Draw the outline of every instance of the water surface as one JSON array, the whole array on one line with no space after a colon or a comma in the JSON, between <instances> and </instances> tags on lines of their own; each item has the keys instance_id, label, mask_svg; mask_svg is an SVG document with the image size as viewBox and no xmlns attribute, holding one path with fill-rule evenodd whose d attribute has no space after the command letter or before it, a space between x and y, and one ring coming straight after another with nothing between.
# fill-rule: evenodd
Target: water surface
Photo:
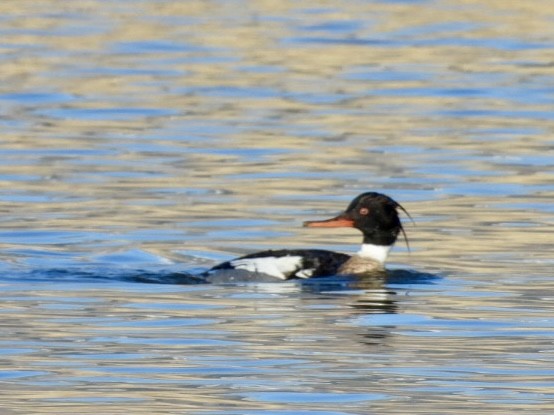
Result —
<instances>
[{"instance_id":1,"label":"water surface","mask_svg":"<svg viewBox=\"0 0 554 415\"><path fill-rule=\"evenodd\" d=\"M5 414L174 414L247 415L460 414L542 414L554 412L554 337L552 272L554 85L552 53L554 5L549 2L393 1L287 3L228 1L91 1L68 3L23 0L3 5L0 67L4 81L0 89L0 275L3 335L0 339L0 404ZM400 242L389 259L393 277L386 281L327 280L304 283L193 284L194 280L169 278L200 273L220 261L259 249L311 247L353 252L360 236L351 230L321 231L301 228L301 222L336 215L358 192L381 191L400 201L416 222L405 221L412 251Z\"/></svg>"}]
</instances>

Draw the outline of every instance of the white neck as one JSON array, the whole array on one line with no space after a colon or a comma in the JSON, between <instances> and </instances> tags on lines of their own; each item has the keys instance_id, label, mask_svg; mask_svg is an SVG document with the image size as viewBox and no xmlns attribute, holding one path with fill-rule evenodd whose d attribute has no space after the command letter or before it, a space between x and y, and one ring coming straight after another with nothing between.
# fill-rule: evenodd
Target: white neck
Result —
<instances>
[{"instance_id":1,"label":"white neck","mask_svg":"<svg viewBox=\"0 0 554 415\"><path fill-rule=\"evenodd\" d=\"M357 255L362 257L371 259L376 261L382 264L386 261L388 254L392 247L392 245L385 246L383 245L366 244L362 244L360 251L358 251Z\"/></svg>"}]
</instances>

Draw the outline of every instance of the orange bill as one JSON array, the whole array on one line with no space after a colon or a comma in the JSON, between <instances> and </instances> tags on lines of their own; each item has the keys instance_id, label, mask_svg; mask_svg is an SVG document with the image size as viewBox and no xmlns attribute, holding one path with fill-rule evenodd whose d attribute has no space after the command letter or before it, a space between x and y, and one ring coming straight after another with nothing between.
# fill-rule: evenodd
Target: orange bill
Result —
<instances>
[{"instance_id":1,"label":"orange bill","mask_svg":"<svg viewBox=\"0 0 554 415\"><path fill-rule=\"evenodd\" d=\"M354 221L344 216L340 215L336 217L327 220L317 221L310 221L304 222L303 226L306 227L354 227Z\"/></svg>"}]
</instances>

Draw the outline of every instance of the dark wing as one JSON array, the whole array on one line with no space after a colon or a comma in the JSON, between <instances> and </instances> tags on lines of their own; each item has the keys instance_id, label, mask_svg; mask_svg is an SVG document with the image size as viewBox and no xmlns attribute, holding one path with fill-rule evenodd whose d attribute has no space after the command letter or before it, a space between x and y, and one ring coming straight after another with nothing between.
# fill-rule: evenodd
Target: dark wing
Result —
<instances>
[{"instance_id":1,"label":"dark wing","mask_svg":"<svg viewBox=\"0 0 554 415\"><path fill-rule=\"evenodd\" d=\"M214 271L227 269L237 269L266 274L282 279L299 278L308 278L329 276L336 275L341 265L349 259L350 255L324 250L315 250L271 250L263 251L243 256L220 264L212 268L210 271Z\"/></svg>"}]
</instances>

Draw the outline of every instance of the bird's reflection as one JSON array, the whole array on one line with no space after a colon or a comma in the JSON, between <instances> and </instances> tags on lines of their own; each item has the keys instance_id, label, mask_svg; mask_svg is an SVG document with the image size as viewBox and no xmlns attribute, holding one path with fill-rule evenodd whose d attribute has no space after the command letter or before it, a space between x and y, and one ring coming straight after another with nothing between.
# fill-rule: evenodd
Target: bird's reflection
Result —
<instances>
[{"instance_id":1,"label":"bird's reflection","mask_svg":"<svg viewBox=\"0 0 554 415\"><path fill-rule=\"evenodd\" d=\"M388 325L377 325L367 324L367 321L371 321L371 315L382 314L395 314L399 312L399 305L402 297L398 293L403 290L403 286L433 283L441 277L434 274L415 271L398 269L354 277L332 278L323 280L309 280L302 283L303 290L311 293L341 296L347 295L347 306L350 311L349 319L352 323L353 335L357 342L369 346L383 346L390 337L395 328L394 324Z\"/></svg>"},{"instance_id":2,"label":"bird's reflection","mask_svg":"<svg viewBox=\"0 0 554 415\"><path fill-rule=\"evenodd\" d=\"M303 308L307 305L339 305L340 313L325 315L321 321L317 315L319 325L323 320L325 327L340 327L350 333L349 338L356 343L371 347L387 345L395 329L394 323L395 318L391 316L390 324L383 324L383 319L377 315L392 315L399 313L404 295L399 295L415 285L431 284L441 278L437 275L409 270L390 270L358 276L340 276L289 281L277 281L272 277L251 273L247 271L229 274L220 274L209 281L202 272L161 271L157 270L111 270L107 271L84 269L52 269L32 272L26 278L69 281L115 280L145 284L161 284L188 285L205 284L220 285L222 289L227 285L240 289L244 285L244 290L269 293L285 300L284 304L293 304L293 308L298 307ZM322 326L313 326L313 321L302 318L298 324L306 326L308 333ZM275 307L275 302L265 300L257 305L265 309ZM374 324L374 316L381 324ZM326 326L330 321L332 326Z\"/></svg>"}]
</instances>

